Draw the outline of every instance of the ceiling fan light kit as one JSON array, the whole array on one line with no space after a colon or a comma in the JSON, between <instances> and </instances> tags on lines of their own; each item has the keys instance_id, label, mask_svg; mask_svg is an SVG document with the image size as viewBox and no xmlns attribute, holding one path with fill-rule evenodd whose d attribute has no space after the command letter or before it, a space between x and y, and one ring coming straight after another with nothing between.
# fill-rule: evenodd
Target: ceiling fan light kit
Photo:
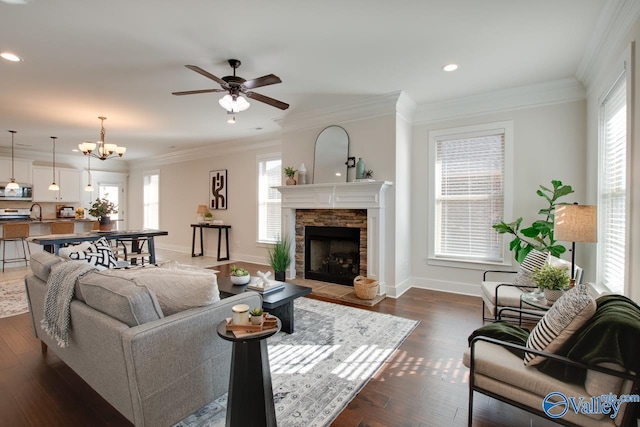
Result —
<instances>
[{"instance_id":1,"label":"ceiling fan light kit","mask_svg":"<svg viewBox=\"0 0 640 427\"><path fill-rule=\"evenodd\" d=\"M120 157L122 157L126 151L126 147L120 146L105 142L105 134L106 132L103 123L106 117L100 116L97 118L101 120L101 125L100 138L97 143L86 141L77 145L84 155L92 156L101 160L105 160L116 154ZM97 155L95 151L97 147Z\"/></svg>"},{"instance_id":2,"label":"ceiling fan light kit","mask_svg":"<svg viewBox=\"0 0 640 427\"><path fill-rule=\"evenodd\" d=\"M184 66L218 83L222 87L219 89L207 89L176 92L171 93L174 95L185 95L220 92L226 92L228 93L219 100L219 105L229 113L236 113L244 111L249 108L250 104L246 98L250 98L257 101L262 102L285 111L290 105L283 102L251 91L253 89L269 85L281 83L281 79L273 74L266 75L252 80L246 80L242 77L236 76L236 70L242 63L236 59L229 59L228 62L233 70L233 76L227 76L220 78L195 65L186 65ZM233 120L229 118L228 123L235 123L235 116Z\"/></svg>"}]
</instances>

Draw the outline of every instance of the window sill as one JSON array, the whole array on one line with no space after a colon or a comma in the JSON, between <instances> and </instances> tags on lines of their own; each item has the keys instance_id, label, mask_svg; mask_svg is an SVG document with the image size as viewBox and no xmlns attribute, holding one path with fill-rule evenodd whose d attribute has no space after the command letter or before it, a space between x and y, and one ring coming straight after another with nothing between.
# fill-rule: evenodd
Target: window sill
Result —
<instances>
[{"instance_id":1,"label":"window sill","mask_svg":"<svg viewBox=\"0 0 640 427\"><path fill-rule=\"evenodd\" d=\"M511 267L512 263L510 261L502 261L490 262L485 260L477 261L466 259L456 259L436 258L430 257L426 259L428 265L475 270L486 270L498 267Z\"/></svg>"}]
</instances>

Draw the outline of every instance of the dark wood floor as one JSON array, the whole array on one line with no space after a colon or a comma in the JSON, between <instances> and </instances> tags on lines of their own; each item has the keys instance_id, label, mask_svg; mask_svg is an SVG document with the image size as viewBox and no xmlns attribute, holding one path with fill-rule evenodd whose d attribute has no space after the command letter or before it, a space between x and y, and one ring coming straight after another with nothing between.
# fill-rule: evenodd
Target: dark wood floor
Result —
<instances>
[{"instance_id":1,"label":"dark wood floor","mask_svg":"<svg viewBox=\"0 0 640 427\"><path fill-rule=\"evenodd\" d=\"M394 355L331 425L343 427L406 427L463 426L467 424L468 371L462 364L461 358L470 333L481 325L481 303L479 298L418 289L412 289L398 299L387 298L370 310L417 320L421 323L405 341ZM50 351L43 356L38 342L33 336L29 314L0 319L0 426L130 426L131 424L88 386ZM553 423L484 396L476 394L474 424L478 427L549 426ZM253 273L264 266L240 263ZM228 266L219 266L220 275L228 275Z\"/></svg>"}]
</instances>

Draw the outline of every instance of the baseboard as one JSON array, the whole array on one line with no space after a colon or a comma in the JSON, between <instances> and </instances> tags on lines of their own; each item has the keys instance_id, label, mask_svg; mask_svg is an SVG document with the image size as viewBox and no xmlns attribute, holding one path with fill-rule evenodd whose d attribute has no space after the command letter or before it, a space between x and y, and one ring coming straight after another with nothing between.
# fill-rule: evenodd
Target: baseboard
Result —
<instances>
[{"instance_id":1,"label":"baseboard","mask_svg":"<svg viewBox=\"0 0 640 427\"><path fill-rule=\"evenodd\" d=\"M387 296L398 298L411 288L424 289L467 295L481 297L479 282L477 285L446 281L412 277L394 286L387 286Z\"/></svg>"}]
</instances>

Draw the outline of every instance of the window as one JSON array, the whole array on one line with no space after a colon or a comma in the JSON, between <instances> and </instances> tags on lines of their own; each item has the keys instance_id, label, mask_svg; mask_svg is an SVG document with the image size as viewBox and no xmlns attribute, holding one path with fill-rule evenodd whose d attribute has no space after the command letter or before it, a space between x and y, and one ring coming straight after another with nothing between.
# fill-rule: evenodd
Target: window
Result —
<instances>
[{"instance_id":1,"label":"window","mask_svg":"<svg viewBox=\"0 0 640 427\"><path fill-rule=\"evenodd\" d=\"M509 264L512 258L505 256L504 236L499 235L491 226L501 219L510 216L510 188L511 176L509 168L512 136L512 122L503 122L430 132L429 136L430 150L430 202L429 229L432 236L429 240L429 263L446 265L450 261L497 264Z\"/></svg>"},{"instance_id":2,"label":"window","mask_svg":"<svg viewBox=\"0 0 640 427\"><path fill-rule=\"evenodd\" d=\"M258 189L258 241L271 243L277 241L281 235L281 207L280 192L272 187L281 185L282 171L280 154L258 156L257 161Z\"/></svg>"},{"instance_id":3,"label":"window","mask_svg":"<svg viewBox=\"0 0 640 427\"><path fill-rule=\"evenodd\" d=\"M603 100L600 106L599 170L598 191L598 250L597 283L616 293L624 293L626 248L626 206L627 122L627 86L624 72Z\"/></svg>"},{"instance_id":4,"label":"window","mask_svg":"<svg viewBox=\"0 0 640 427\"><path fill-rule=\"evenodd\" d=\"M159 229L159 171L146 172L143 177L143 228Z\"/></svg>"}]
</instances>

